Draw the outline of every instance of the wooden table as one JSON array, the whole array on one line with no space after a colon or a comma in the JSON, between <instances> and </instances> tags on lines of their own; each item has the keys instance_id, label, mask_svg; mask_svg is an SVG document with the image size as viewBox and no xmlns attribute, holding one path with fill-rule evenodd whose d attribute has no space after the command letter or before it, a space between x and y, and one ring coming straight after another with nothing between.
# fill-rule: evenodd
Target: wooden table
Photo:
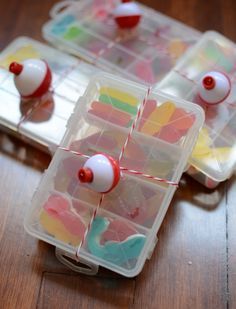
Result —
<instances>
[{"instance_id":1,"label":"wooden table","mask_svg":"<svg viewBox=\"0 0 236 309\"><path fill-rule=\"evenodd\" d=\"M182 308L236 308L236 177L222 184L214 191L207 190L185 175L179 189L175 195L158 235L159 241L151 260L147 262L142 273L137 278L127 279L105 270L100 270L96 277L87 277L72 272L59 263L54 256L54 248L29 236L23 229L23 218L33 193L39 182L43 171L49 165L50 157L4 134L0 134L0 164L1 168L0 187L0 308L97 308ZM141 2L202 31L210 29L217 30L236 42L236 2L232 0L201 1L197 0L171 0L159 1L150 0ZM20 35L25 35L42 40L41 31L42 24L48 19L48 12L55 0L34 1L30 0L0 0L0 48L5 47L11 40Z\"/></svg>"}]
</instances>

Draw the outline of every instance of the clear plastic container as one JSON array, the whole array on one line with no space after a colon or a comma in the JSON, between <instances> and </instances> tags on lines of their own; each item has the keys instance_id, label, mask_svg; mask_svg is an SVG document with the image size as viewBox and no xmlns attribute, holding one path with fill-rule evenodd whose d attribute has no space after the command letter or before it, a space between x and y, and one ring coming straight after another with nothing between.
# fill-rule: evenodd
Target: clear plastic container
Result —
<instances>
[{"instance_id":1,"label":"clear plastic container","mask_svg":"<svg viewBox=\"0 0 236 309\"><path fill-rule=\"evenodd\" d=\"M73 110L76 103L85 90L91 76L98 70L92 66L64 53L32 39L25 37L19 37L9 44L0 54L0 95L1 99L0 106L0 124L2 128L26 140L32 144L45 150L52 149L58 146L66 130L66 124ZM22 101L14 83L13 74L8 71L9 64L13 61L20 62L30 58L40 58L46 60L52 72L52 85L50 91L43 96L42 98L25 102Z\"/></svg>"},{"instance_id":2,"label":"clear plastic container","mask_svg":"<svg viewBox=\"0 0 236 309\"><path fill-rule=\"evenodd\" d=\"M229 178L235 170L236 162L236 88L235 79L236 81L236 48L234 43L218 33L211 31L205 33L196 45L191 48L180 60L170 73L158 84L156 88L165 92L192 102L200 104L203 106L199 98L197 85L204 74L210 71L217 71L225 74L231 79L231 91L228 97L222 102L216 105L210 106L205 106L205 124L200 134L198 142L189 161L192 166L189 169L188 173L201 183L210 188L214 188L221 182Z\"/></svg>"},{"instance_id":3,"label":"clear plastic container","mask_svg":"<svg viewBox=\"0 0 236 309\"><path fill-rule=\"evenodd\" d=\"M43 30L43 35L45 39L60 48L95 64L106 71L118 74L132 80L142 82L149 84L153 84L160 80L174 65L176 61L191 45L195 43L200 36L199 32L144 5L138 3L143 13L141 23L135 31L120 32L116 25L112 13L114 9L120 2L119 0L111 0L107 1L97 0L82 0L80 1L65 1L57 3L50 12L51 20L44 25Z\"/></svg>"},{"instance_id":4,"label":"clear plastic container","mask_svg":"<svg viewBox=\"0 0 236 309\"><path fill-rule=\"evenodd\" d=\"M58 255L61 261L63 255L75 259L77 250L84 236L86 236L78 255L80 262L84 263L94 271L99 265L128 277L132 277L138 274L142 269L146 259L150 257L157 240L156 236L176 188L174 184L178 183L197 138L204 119L203 110L198 106L159 92L150 91L148 96L148 87L103 72L97 75L91 80L85 93L80 99L68 123L67 130L61 145L57 150L34 195L31 206L25 220L25 229L32 235L57 247L62 253ZM146 103L141 113L120 161L120 166L141 173L140 175L122 170L120 181L116 187L109 193L105 194L94 220L93 216L102 195L92 190L78 180L78 172L87 160L84 155L90 157L98 153L105 153L118 160L142 102ZM164 182L149 178L143 174L161 178ZM86 272L80 266L79 271Z\"/></svg>"}]
</instances>

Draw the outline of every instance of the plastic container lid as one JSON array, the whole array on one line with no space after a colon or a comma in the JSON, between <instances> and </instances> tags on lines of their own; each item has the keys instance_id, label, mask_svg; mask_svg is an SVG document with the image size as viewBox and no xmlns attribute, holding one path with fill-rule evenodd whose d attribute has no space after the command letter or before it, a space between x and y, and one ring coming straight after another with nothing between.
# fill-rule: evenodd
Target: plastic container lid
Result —
<instances>
[{"instance_id":1,"label":"plastic container lid","mask_svg":"<svg viewBox=\"0 0 236 309\"><path fill-rule=\"evenodd\" d=\"M20 37L11 42L0 54L0 95L1 99L0 106L0 124L2 128L18 136L28 140L31 143L45 150L54 146L58 146L66 130L66 124L71 114L78 99L83 93L91 76L98 70L92 66L46 45L26 37ZM8 71L9 64L13 61L20 62L30 58L40 58L46 60L52 72L52 86L49 92L39 99L27 102L22 102L13 80L13 74Z\"/></svg>"},{"instance_id":2,"label":"plastic container lid","mask_svg":"<svg viewBox=\"0 0 236 309\"><path fill-rule=\"evenodd\" d=\"M206 32L196 45L191 48L181 59L169 74L158 84L156 89L159 89L165 92L201 105L205 108L205 124L201 132L196 146L189 161L192 166L197 170L216 182L221 182L229 178L235 169L236 163L236 86L235 82L236 78L236 49L235 44L223 36L215 32ZM227 98L220 103L215 105L205 105L199 97L198 86L203 76L210 71L216 71L228 76L231 82L230 92Z\"/></svg>"},{"instance_id":3,"label":"plastic container lid","mask_svg":"<svg viewBox=\"0 0 236 309\"><path fill-rule=\"evenodd\" d=\"M102 1L104 0L83 0L81 1L72 1L57 3L53 8L51 12L51 20L44 25L43 30L43 35L45 39L58 47L95 64L101 68L109 72L113 72L129 79L149 84L153 84L160 80L173 66L178 58L181 56L188 47L195 43L200 36L199 32L177 21L159 13L139 3L138 4L143 14L140 24L134 31L119 31L112 15L115 7L121 2L117 0Z\"/></svg>"},{"instance_id":4,"label":"plastic container lid","mask_svg":"<svg viewBox=\"0 0 236 309\"><path fill-rule=\"evenodd\" d=\"M79 259L95 265L100 265L128 277L132 277L138 274L143 267L145 261L151 254L156 242L156 234L161 224L194 145L204 120L203 110L198 106L159 92L154 92L147 87L103 72L95 76L90 82L84 96L80 99L72 116L68 123L68 127L61 145L57 150L33 198L31 207L26 217L25 228L30 234L55 246L67 254L75 257L77 250L81 247L78 253ZM94 190L90 185L79 181L78 173L88 162L88 157L92 157L98 153L109 155L115 160L120 159L121 178L112 191L105 193L99 207L102 194ZM100 186L104 179L97 182L96 173L94 172L92 181ZM105 169L101 169L101 177L109 175ZM152 177L160 177L164 182L158 181ZM140 105L144 107L139 115ZM126 145L122 156L122 148ZM136 124L131 134L131 128ZM130 138L126 141L130 133Z\"/></svg>"}]
</instances>

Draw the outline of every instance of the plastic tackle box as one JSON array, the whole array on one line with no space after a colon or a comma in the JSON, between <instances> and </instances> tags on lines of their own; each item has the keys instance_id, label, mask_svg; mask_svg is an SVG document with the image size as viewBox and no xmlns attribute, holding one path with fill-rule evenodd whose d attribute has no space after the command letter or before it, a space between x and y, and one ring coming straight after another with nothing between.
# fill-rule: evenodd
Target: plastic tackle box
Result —
<instances>
[{"instance_id":1,"label":"plastic tackle box","mask_svg":"<svg viewBox=\"0 0 236 309\"><path fill-rule=\"evenodd\" d=\"M54 6L51 11L51 20L44 25L43 30L43 34L44 38L59 48L82 58L95 64L106 71L115 73L135 81L144 82L148 84L153 84L160 80L173 66L178 58L183 54L188 47L195 43L200 36L199 32L144 5L138 3L143 13L140 25L134 31L120 31L115 23L113 16L114 8L121 2L118 0L83 0L81 1L64 1Z\"/></svg>"},{"instance_id":2,"label":"plastic tackle box","mask_svg":"<svg viewBox=\"0 0 236 309\"><path fill-rule=\"evenodd\" d=\"M20 37L16 39L0 53L0 95L1 99L0 106L0 124L2 128L45 150L54 146L58 146L65 132L67 121L71 114L78 99L83 93L91 76L98 70L92 66L46 45L26 37ZM13 61L20 62L30 58L41 58L46 60L52 72L52 85L50 91L40 98L26 102L21 102L21 98L14 84L13 74L8 71L9 64Z\"/></svg>"},{"instance_id":3,"label":"plastic tackle box","mask_svg":"<svg viewBox=\"0 0 236 309\"><path fill-rule=\"evenodd\" d=\"M165 92L201 105L205 110L205 124L201 132L196 146L189 161L192 166L189 169L188 173L208 188L214 188L219 183L229 178L235 170L236 162L236 66L236 48L234 43L218 33L214 32L207 32L202 37L197 44L188 51L168 75L158 84L157 88ZM231 85L230 92L227 98L220 103L215 105L209 105L203 104L198 92L198 86L203 75L212 71L221 72L230 79Z\"/></svg>"},{"instance_id":4,"label":"plastic tackle box","mask_svg":"<svg viewBox=\"0 0 236 309\"><path fill-rule=\"evenodd\" d=\"M90 82L84 95L79 101L68 123L67 130L61 145L57 150L35 193L25 220L25 228L32 235L57 247L58 258L71 267L71 262L65 259L65 255L87 265L85 269L78 266L77 270L88 273L95 273L99 265L128 277L133 277L141 271L146 259L150 257L157 240L156 236L176 188L204 121L204 111L198 106L159 92L154 92L146 86L105 73L96 75ZM119 165L119 181L112 190L105 186L104 180L110 172L101 166L103 160L99 157L109 156L110 163ZM92 180L81 181L81 171L86 165L92 174ZM108 183L114 179L115 171ZM91 160L96 163L91 167Z\"/></svg>"}]
</instances>

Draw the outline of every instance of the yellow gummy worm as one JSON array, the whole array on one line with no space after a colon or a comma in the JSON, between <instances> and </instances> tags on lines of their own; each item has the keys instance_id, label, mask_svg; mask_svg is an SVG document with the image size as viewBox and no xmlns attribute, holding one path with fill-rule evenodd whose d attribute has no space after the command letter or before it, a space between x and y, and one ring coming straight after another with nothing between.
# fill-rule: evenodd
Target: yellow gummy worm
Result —
<instances>
[{"instance_id":1,"label":"yellow gummy worm","mask_svg":"<svg viewBox=\"0 0 236 309\"><path fill-rule=\"evenodd\" d=\"M219 148L214 148L209 150L209 152L204 155L194 156L194 158L205 163L206 164L210 165L212 162L216 162L216 161L220 163L227 162L229 159L231 152L231 148L229 147L221 147Z\"/></svg>"},{"instance_id":2,"label":"yellow gummy worm","mask_svg":"<svg viewBox=\"0 0 236 309\"><path fill-rule=\"evenodd\" d=\"M148 119L145 122L141 130L141 132L142 132L149 135L153 135L159 132L162 127L168 123L170 119L176 108L175 104L171 102L165 102L160 106L155 109L150 115Z\"/></svg>"},{"instance_id":3,"label":"yellow gummy worm","mask_svg":"<svg viewBox=\"0 0 236 309\"><path fill-rule=\"evenodd\" d=\"M222 162L226 162L228 159L230 155L231 149L230 147L226 147L210 148L210 146L212 142L207 129L203 128L200 132L197 143L191 156L195 159L207 162L209 162L209 160L216 160Z\"/></svg>"},{"instance_id":4,"label":"yellow gummy worm","mask_svg":"<svg viewBox=\"0 0 236 309\"><path fill-rule=\"evenodd\" d=\"M68 231L64 226L59 220L48 215L46 211L44 210L41 212L40 219L41 224L46 231L57 239L65 243L70 244L74 246L78 246L80 244L81 240L78 236L73 235L70 233Z\"/></svg>"},{"instance_id":5,"label":"yellow gummy worm","mask_svg":"<svg viewBox=\"0 0 236 309\"><path fill-rule=\"evenodd\" d=\"M20 48L13 53L8 54L6 57L1 60L0 61L1 66L2 66L8 69L9 66L11 62L15 61L20 62L30 58L40 58L40 54L38 52L34 47L30 45L27 45Z\"/></svg>"},{"instance_id":6,"label":"yellow gummy worm","mask_svg":"<svg viewBox=\"0 0 236 309\"><path fill-rule=\"evenodd\" d=\"M199 136L197 142L192 154L192 157L196 158L202 156L208 155L211 151L210 144L211 146L211 139L209 135L208 130L205 128L204 128L200 131Z\"/></svg>"},{"instance_id":7,"label":"yellow gummy worm","mask_svg":"<svg viewBox=\"0 0 236 309\"><path fill-rule=\"evenodd\" d=\"M125 92L117 90L118 89L107 87L101 87L100 90L100 94L103 94L108 95L121 101L125 103L127 103L132 106L137 106L139 102L138 98Z\"/></svg>"}]
</instances>

